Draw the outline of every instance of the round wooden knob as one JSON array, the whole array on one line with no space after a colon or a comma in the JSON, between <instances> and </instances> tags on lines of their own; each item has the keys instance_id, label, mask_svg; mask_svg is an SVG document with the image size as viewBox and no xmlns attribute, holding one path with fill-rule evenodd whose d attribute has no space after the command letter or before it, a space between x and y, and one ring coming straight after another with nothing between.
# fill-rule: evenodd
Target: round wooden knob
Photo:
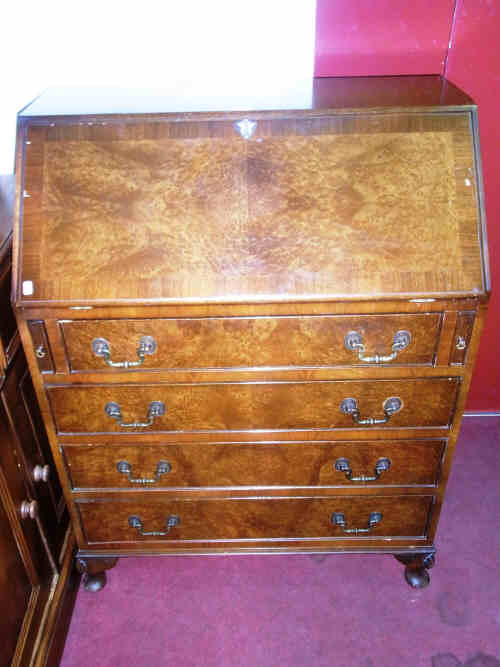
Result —
<instances>
[{"instance_id":1,"label":"round wooden knob","mask_svg":"<svg viewBox=\"0 0 500 667\"><path fill-rule=\"evenodd\" d=\"M42 465L36 465L33 470L33 477L35 482L48 482L50 475L50 469L49 465L40 466Z\"/></svg>"},{"instance_id":2,"label":"round wooden knob","mask_svg":"<svg viewBox=\"0 0 500 667\"><path fill-rule=\"evenodd\" d=\"M21 518L24 519L30 518L31 519L36 519L38 515L38 503L34 500L30 501L24 500L21 504L20 510Z\"/></svg>"}]
</instances>

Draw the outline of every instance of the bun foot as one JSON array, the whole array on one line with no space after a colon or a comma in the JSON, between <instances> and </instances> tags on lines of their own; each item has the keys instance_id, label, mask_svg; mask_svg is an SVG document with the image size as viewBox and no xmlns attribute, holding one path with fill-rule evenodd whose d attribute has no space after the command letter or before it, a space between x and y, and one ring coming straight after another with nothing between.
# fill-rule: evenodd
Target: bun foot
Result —
<instances>
[{"instance_id":1,"label":"bun foot","mask_svg":"<svg viewBox=\"0 0 500 667\"><path fill-rule=\"evenodd\" d=\"M98 574L92 575L85 574L83 578L83 585L86 591L93 592L97 592L105 586L106 582L106 576L105 572L103 572Z\"/></svg>"},{"instance_id":2,"label":"bun foot","mask_svg":"<svg viewBox=\"0 0 500 667\"><path fill-rule=\"evenodd\" d=\"M427 570L434 566L435 558L435 552L431 552L426 554L395 555L395 558L406 566L404 575L406 581L412 588L419 589L427 587L430 582L430 576Z\"/></svg>"},{"instance_id":3,"label":"bun foot","mask_svg":"<svg viewBox=\"0 0 500 667\"><path fill-rule=\"evenodd\" d=\"M428 586L430 582L430 578L429 574L425 568L415 569L411 569L406 566L404 575L406 581L412 588L419 589L424 588Z\"/></svg>"},{"instance_id":4,"label":"bun foot","mask_svg":"<svg viewBox=\"0 0 500 667\"><path fill-rule=\"evenodd\" d=\"M82 557L77 557L76 562L77 569L83 574L83 585L86 591L93 592L98 592L106 585L106 575L105 570L115 566L118 558L104 558Z\"/></svg>"}]
</instances>

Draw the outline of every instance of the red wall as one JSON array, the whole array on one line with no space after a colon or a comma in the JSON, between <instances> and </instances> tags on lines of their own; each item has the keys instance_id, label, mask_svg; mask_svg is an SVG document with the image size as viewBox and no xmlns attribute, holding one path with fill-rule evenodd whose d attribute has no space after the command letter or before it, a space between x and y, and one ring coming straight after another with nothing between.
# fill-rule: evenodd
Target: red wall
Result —
<instances>
[{"instance_id":1,"label":"red wall","mask_svg":"<svg viewBox=\"0 0 500 667\"><path fill-rule=\"evenodd\" d=\"M317 0L317 14L315 76L423 74L439 73L445 76L472 96L478 105L488 226L488 233L493 292L488 316L468 403L468 410L500 411L500 346L496 344L497 333L500 329L500 300L497 296L496 286L500 285L500 267L496 263L500 242L500 175L500 48L500 2L494 0L424 0L414 3L403 3L399 0Z\"/></svg>"},{"instance_id":2,"label":"red wall","mask_svg":"<svg viewBox=\"0 0 500 667\"><path fill-rule=\"evenodd\" d=\"M316 76L337 76L419 74L441 73L447 50L452 20L454 0L419 0L413 3L406 3L399 0L317 0L315 71Z\"/></svg>"}]
</instances>

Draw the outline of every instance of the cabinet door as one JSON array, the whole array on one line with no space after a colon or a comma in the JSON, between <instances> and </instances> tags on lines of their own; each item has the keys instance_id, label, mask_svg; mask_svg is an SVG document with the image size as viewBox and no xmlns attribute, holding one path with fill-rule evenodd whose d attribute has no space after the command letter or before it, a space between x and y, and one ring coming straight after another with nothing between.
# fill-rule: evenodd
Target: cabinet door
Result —
<instances>
[{"instance_id":1,"label":"cabinet door","mask_svg":"<svg viewBox=\"0 0 500 667\"><path fill-rule=\"evenodd\" d=\"M21 632L23 622L29 611L30 603L36 592L17 546L4 504L0 501L0 561L3 565L0 569L0 602L3 612L0 627L0 643L3 648L0 654L0 667L10 665L16 649L17 639Z\"/></svg>"},{"instance_id":2,"label":"cabinet door","mask_svg":"<svg viewBox=\"0 0 500 667\"><path fill-rule=\"evenodd\" d=\"M23 354L19 353L16 357L1 392L1 398L7 417L19 465L23 471L30 495L40 504L40 520L43 524L43 529L53 557L57 562L67 523L62 491L55 469L50 448L37 403L32 383ZM44 472L49 474L46 480Z\"/></svg>"},{"instance_id":3,"label":"cabinet door","mask_svg":"<svg viewBox=\"0 0 500 667\"><path fill-rule=\"evenodd\" d=\"M43 616L44 608L49 598L51 584L55 574L44 545L44 536L40 530L41 524L36 518L31 518L27 512L24 519L21 511L22 503L34 501L24 479L16 457L13 434L10 429L5 410L0 403L0 603L2 610L0 621L0 667L12 664L25 665L32 653Z\"/></svg>"}]
</instances>

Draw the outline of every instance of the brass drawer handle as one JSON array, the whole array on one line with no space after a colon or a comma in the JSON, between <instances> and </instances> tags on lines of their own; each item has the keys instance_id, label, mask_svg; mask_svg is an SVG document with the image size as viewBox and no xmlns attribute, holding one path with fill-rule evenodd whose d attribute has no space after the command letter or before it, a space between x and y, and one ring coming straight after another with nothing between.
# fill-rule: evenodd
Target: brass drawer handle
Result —
<instances>
[{"instance_id":1,"label":"brass drawer handle","mask_svg":"<svg viewBox=\"0 0 500 667\"><path fill-rule=\"evenodd\" d=\"M355 482L363 482L376 481L382 473L388 471L391 466L391 462L388 458L384 457L378 460L375 465L374 476L367 476L363 475L355 477L352 476L352 471L349 460L345 458L340 458L336 460L334 466L336 471L345 473L346 478L350 481Z\"/></svg>"},{"instance_id":2,"label":"brass drawer handle","mask_svg":"<svg viewBox=\"0 0 500 667\"><path fill-rule=\"evenodd\" d=\"M26 519L30 518L30 519L34 520L38 518L39 510L38 504L36 500L27 501L29 500L23 500L20 506L20 513L22 520Z\"/></svg>"},{"instance_id":3,"label":"brass drawer handle","mask_svg":"<svg viewBox=\"0 0 500 667\"><path fill-rule=\"evenodd\" d=\"M174 527L180 524L180 517L175 515L169 515L166 521L166 531L151 531L147 532L143 531L143 524L141 519L137 516L130 516L128 519L129 526L132 528L136 528L141 535L146 536L165 536L169 534L172 527Z\"/></svg>"},{"instance_id":4,"label":"brass drawer handle","mask_svg":"<svg viewBox=\"0 0 500 667\"><path fill-rule=\"evenodd\" d=\"M167 461L159 461L157 465L155 476L152 478L140 478L132 477L132 473L131 464L126 461L119 461L117 464L117 470L121 473L127 476L128 480L132 483L141 484L154 484L160 481L161 475L169 473L171 470L171 464Z\"/></svg>"},{"instance_id":5,"label":"brass drawer handle","mask_svg":"<svg viewBox=\"0 0 500 667\"><path fill-rule=\"evenodd\" d=\"M33 469L33 478L35 482L48 482L50 478L50 469L49 465L40 466L42 465L36 465Z\"/></svg>"},{"instance_id":6,"label":"brass drawer handle","mask_svg":"<svg viewBox=\"0 0 500 667\"><path fill-rule=\"evenodd\" d=\"M345 398L342 402L340 408L344 414L352 416L354 422L360 425L373 425L384 424L388 422L391 416L400 410L402 406L402 402L400 398L396 397L391 397L386 399L383 405L385 416L384 418L360 418L360 415L356 399L352 398Z\"/></svg>"},{"instance_id":7,"label":"brass drawer handle","mask_svg":"<svg viewBox=\"0 0 500 667\"><path fill-rule=\"evenodd\" d=\"M394 360L402 350L404 350L411 343L411 335L409 331L402 330L395 333L393 338L392 351L391 355L382 355L376 354L372 356L364 356L365 348L361 334L355 331L351 331L346 335L344 340L346 348L351 351L357 351L359 360L368 363L386 363Z\"/></svg>"},{"instance_id":8,"label":"brass drawer handle","mask_svg":"<svg viewBox=\"0 0 500 667\"><path fill-rule=\"evenodd\" d=\"M35 354L37 358L42 359L46 357L46 352L44 347L41 343L36 349Z\"/></svg>"},{"instance_id":9,"label":"brass drawer handle","mask_svg":"<svg viewBox=\"0 0 500 667\"><path fill-rule=\"evenodd\" d=\"M383 515L379 512L371 512L369 516L368 527L364 528L346 528L346 522L344 514L341 512L334 512L331 517L331 522L335 525L341 527L344 533L349 534L356 534L370 533L374 527L382 521Z\"/></svg>"},{"instance_id":10,"label":"brass drawer handle","mask_svg":"<svg viewBox=\"0 0 500 667\"><path fill-rule=\"evenodd\" d=\"M105 411L106 415L113 419L115 419L122 428L145 428L151 426L153 423L155 418L165 414L165 406L163 402L159 401L154 401L149 404L146 422L137 422L123 423L122 418L121 409L119 404L115 402L108 402L105 407Z\"/></svg>"},{"instance_id":11,"label":"brass drawer handle","mask_svg":"<svg viewBox=\"0 0 500 667\"><path fill-rule=\"evenodd\" d=\"M111 360L111 352L109 342L103 338L97 338L92 341L92 349L95 356L99 357L103 357L107 365L114 368L128 368L141 366L144 362L146 356L154 354L157 348L157 344L152 336L142 336L139 341L139 345L137 351L138 361L131 361L115 362Z\"/></svg>"}]
</instances>

